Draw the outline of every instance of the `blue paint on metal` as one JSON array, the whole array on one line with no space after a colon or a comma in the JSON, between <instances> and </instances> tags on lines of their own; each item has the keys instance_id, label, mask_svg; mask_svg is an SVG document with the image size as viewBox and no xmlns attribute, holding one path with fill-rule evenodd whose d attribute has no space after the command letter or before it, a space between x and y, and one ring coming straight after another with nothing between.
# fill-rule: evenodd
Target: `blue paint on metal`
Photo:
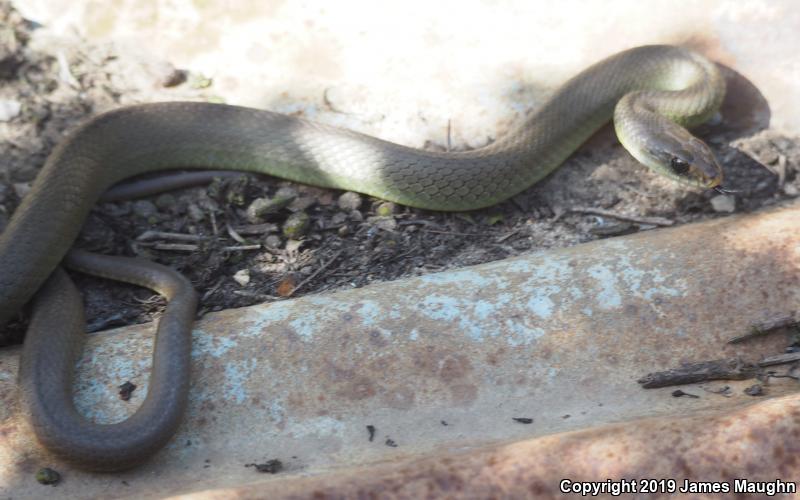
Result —
<instances>
[{"instance_id":1,"label":"blue paint on metal","mask_svg":"<svg viewBox=\"0 0 800 500\"><path fill-rule=\"evenodd\" d=\"M496 333L496 329L488 325L470 320L467 315L463 315L459 322L459 326L462 332L475 342L482 342L486 336L493 337Z\"/></svg>"},{"instance_id":2,"label":"blue paint on metal","mask_svg":"<svg viewBox=\"0 0 800 500\"><path fill-rule=\"evenodd\" d=\"M473 306L473 311L476 317L480 319L485 319L496 310L496 306L494 303L484 300L477 300Z\"/></svg>"},{"instance_id":3,"label":"blue paint on metal","mask_svg":"<svg viewBox=\"0 0 800 500\"><path fill-rule=\"evenodd\" d=\"M403 317L403 315L400 311L400 309L397 305L393 305L390 310L388 316L393 319L399 319Z\"/></svg>"},{"instance_id":4,"label":"blue paint on metal","mask_svg":"<svg viewBox=\"0 0 800 500\"><path fill-rule=\"evenodd\" d=\"M459 316L461 312L459 300L453 297L436 294L431 294L422 301L422 313L432 319L449 321L453 320Z\"/></svg>"},{"instance_id":5,"label":"blue paint on metal","mask_svg":"<svg viewBox=\"0 0 800 500\"><path fill-rule=\"evenodd\" d=\"M315 326L319 323L315 320L316 314L314 313L310 312L305 315L299 317L289 322L289 324L296 333L307 340L312 340L315 330Z\"/></svg>"},{"instance_id":6,"label":"blue paint on metal","mask_svg":"<svg viewBox=\"0 0 800 500\"><path fill-rule=\"evenodd\" d=\"M555 287L541 287L530 297L527 303L528 309L538 316L544 319L548 319L552 314L555 305L549 296L554 293L559 288Z\"/></svg>"},{"instance_id":7,"label":"blue paint on metal","mask_svg":"<svg viewBox=\"0 0 800 500\"><path fill-rule=\"evenodd\" d=\"M627 293L638 296L649 302L657 296L679 297L685 294L686 288L685 283L674 283L672 287L665 284L666 279L660 270L661 266L651 266L646 269L642 269L641 265L633 265L630 260L624 243L617 242L612 245L617 255L616 269L619 277L624 283Z\"/></svg>"},{"instance_id":8,"label":"blue paint on metal","mask_svg":"<svg viewBox=\"0 0 800 500\"><path fill-rule=\"evenodd\" d=\"M482 273L471 270L456 270L422 276L417 278L424 285L454 284L462 286L472 285L477 287L498 286L498 283L494 283L495 280L483 275Z\"/></svg>"},{"instance_id":9,"label":"blue paint on metal","mask_svg":"<svg viewBox=\"0 0 800 500\"><path fill-rule=\"evenodd\" d=\"M381 306L377 302L370 300L362 300L360 306L357 311L361 317L361 320L364 326L373 326L380 318L383 313Z\"/></svg>"},{"instance_id":10,"label":"blue paint on metal","mask_svg":"<svg viewBox=\"0 0 800 500\"><path fill-rule=\"evenodd\" d=\"M503 262L503 266L506 271L510 273L529 273L531 270L531 262L526 258L521 258L513 260L508 260Z\"/></svg>"},{"instance_id":11,"label":"blue paint on metal","mask_svg":"<svg viewBox=\"0 0 800 500\"><path fill-rule=\"evenodd\" d=\"M279 398L273 398L270 403L268 411L268 414L272 422L280 422L286 418L286 410L282 402Z\"/></svg>"},{"instance_id":12,"label":"blue paint on metal","mask_svg":"<svg viewBox=\"0 0 800 500\"><path fill-rule=\"evenodd\" d=\"M529 327L523 323L525 322L508 319L504 322L510 334L505 338L509 345L516 347L530 345L540 338L545 335L545 331L541 328L535 327Z\"/></svg>"},{"instance_id":13,"label":"blue paint on metal","mask_svg":"<svg viewBox=\"0 0 800 500\"><path fill-rule=\"evenodd\" d=\"M234 401L238 404L245 402L248 396L248 392L246 387L253 371L258 365L257 360L253 359L239 361L229 361L224 367L224 381L223 386L226 398Z\"/></svg>"},{"instance_id":14,"label":"blue paint on metal","mask_svg":"<svg viewBox=\"0 0 800 500\"><path fill-rule=\"evenodd\" d=\"M321 417L310 418L302 420L296 420L290 421L286 431L290 436L296 439L311 436L318 438L329 436L342 436L348 427L341 420L328 416L319 416Z\"/></svg>"},{"instance_id":15,"label":"blue paint on metal","mask_svg":"<svg viewBox=\"0 0 800 500\"><path fill-rule=\"evenodd\" d=\"M622 303L622 298L617 288L617 279L613 270L600 264L589 267L587 273L597 281L600 289L596 296L597 304L600 309L607 310L618 309Z\"/></svg>"},{"instance_id":16,"label":"blue paint on metal","mask_svg":"<svg viewBox=\"0 0 800 500\"><path fill-rule=\"evenodd\" d=\"M215 358L221 358L229 351L237 347L239 343L235 340L236 335L225 336L211 335L199 328L195 328L192 335L192 357L197 358L207 354Z\"/></svg>"}]
</instances>

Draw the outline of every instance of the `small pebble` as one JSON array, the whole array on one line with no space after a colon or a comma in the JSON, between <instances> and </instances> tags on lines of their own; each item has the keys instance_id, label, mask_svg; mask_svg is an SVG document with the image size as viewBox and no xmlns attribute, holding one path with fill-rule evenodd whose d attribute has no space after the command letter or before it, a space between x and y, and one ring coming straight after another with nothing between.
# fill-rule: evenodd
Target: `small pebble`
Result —
<instances>
[{"instance_id":1,"label":"small pebble","mask_svg":"<svg viewBox=\"0 0 800 500\"><path fill-rule=\"evenodd\" d=\"M285 244L285 249L288 254L296 254L304 243L302 240L291 239Z\"/></svg>"},{"instance_id":2,"label":"small pebble","mask_svg":"<svg viewBox=\"0 0 800 500\"><path fill-rule=\"evenodd\" d=\"M21 199L31 190L31 184L26 182L27 183L14 183L13 186L14 191L17 197Z\"/></svg>"},{"instance_id":3,"label":"small pebble","mask_svg":"<svg viewBox=\"0 0 800 500\"><path fill-rule=\"evenodd\" d=\"M317 196L317 201L319 205L327 207L335 204L334 197L331 193L327 192L323 192L323 193Z\"/></svg>"},{"instance_id":4,"label":"small pebble","mask_svg":"<svg viewBox=\"0 0 800 500\"><path fill-rule=\"evenodd\" d=\"M357 193L353 192L345 192L338 198L337 203L342 210L351 211L357 210L361 206L362 200L361 196Z\"/></svg>"},{"instance_id":5,"label":"small pebble","mask_svg":"<svg viewBox=\"0 0 800 500\"><path fill-rule=\"evenodd\" d=\"M344 223L347 219L348 218L347 214L346 214L342 212L338 212L331 217L331 223L332 225L337 226Z\"/></svg>"},{"instance_id":6,"label":"small pebble","mask_svg":"<svg viewBox=\"0 0 800 500\"><path fill-rule=\"evenodd\" d=\"M247 207L246 212L248 220L253 223L261 222L261 218L267 215L275 213L290 205L296 196L296 192L282 192L279 190L272 198L257 198Z\"/></svg>"},{"instance_id":7,"label":"small pebble","mask_svg":"<svg viewBox=\"0 0 800 500\"><path fill-rule=\"evenodd\" d=\"M760 384L754 384L744 390L744 393L751 396L759 396L764 395L764 390L762 385Z\"/></svg>"},{"instance_id":8,"label":"small pebble","mask_svg":"<svg viewBox=\"0 0 800 500\"><path fill-rule=\"evenodd\" d=\"M362 222L364 219L363 214L358 210L352 210L349 214L350 219L355 222Z\"/></svg>"},{"instance_id":9,"label":"small pebble","mask_svg":"<svg viewBox=\"0 0 800 500\"><path fill-rule=\"evenodd\" d=\"M156 214L158 210L155 204L147 200L138 200L133 203L132 207L134 214L143 218L148 218Z\"/></svg>"},{"instance_id":10,"label":"small pebble","mask_svg":"<svg viewBox=\"0 0 800 500\"><path fill-rule=\"evenodd\" d=\"M298 197L298 193L296 189L290 186L285 186L278 189L275 194L273 198L289 198L293 200Z\"/></svg>"},{"instance_id":11,"label":"small pebble","mask_svg":"<svg viewBox=\"0 0 800 500\"><path fill-rule=\"evenodd\" d=\"M274 207L271 199L263 197L265 198L257 198L250 203L246 210L247 219L252 223L256 223L260 222L261 217L273 211Z\"/></svg>"},{"instance_id":12,"label":"small pebble","mask_svg":"<svg viewBox=\"0 0 800 500\"><path fill-rule=\"evenodd\" d=\"M305 212L296 212L289 216L284 223L282 232L285 237L292 239L296 239L306 234L309 228L310 218Z\"/></svg>"},{"instance_id":13,"label":"small pebble","mask_svg":"<svg viewBox=\"0 0 800 500\"><path fill-rule=\"evenodd\" d=\"M279 236L274 234L269 234L264 240L264 244L267 248L274 249L279 249L282 245L282 241Z\"/></svg>"},{"instance_id":14,"label":"small pebble","mask_svg":"<svg viewBox=\"0 0 800 500\"><path fill-rule=\"evenodd\" d=\"M238 271L233 275L233 279L241 286L245 286L249 284L250 280L250 273L249 269L243 269Z\"/></svg>"},{"instance_id":15,"label":"small pebble","mask_svg":"<svg viewBox=\"0 0 800 500\"><path fill-rule=\"evenodd\" d=\"M190 203L187 208L189 216L193 221L198 222L202 221L205 217L205 212L195 203Z\"/></svg>"},{"instance_id":16,"label":"small pebble","mask_svg":"<svg viewBox=\"0 0 800 500\"><path fill-rule=\"evenodd\" d=\"M47 485L55 485L60 482L62 476L58 472L52 469L46 467L38 470L36 474L36 479L40 484Z\"/></svg>"},{"instance_id":17,"label":"small pebble","mask_svg":"<svg viewBox=\"0 0 800 500\"><path fill-rule=\"evenodd\" d=\"M8 100L0 99L0 122L7 122L18 116L20 113L22 105L19 101L13 100Z\"/></svg>"},{"instance_id":18,"label":"small pebble","mask_svg":"<svg viewBox=\"0 0 800 500\"><path fill-rule=\"evenodd\" d=\"M379 216L389 216L393 215L396 209L396 205L391 202L382 202L377 208L375 213Z\"/></svg>"},{"instance_id":19,"label":"small pebble","mask_svg":"<svg viewBox=\"0 0 800 500\"><path fill-rule=\"evenodd\" d=\"M176 205L176 200L175 196L169 193L163 193L156 198L155 203L156 207L162 210L168 210L172 208Z\"/></svg>"},{"instance_id":20,"label":"small pebble","mask_svg":"<svg viewBox=\"0 0 800 500\"><path fill-rule=\"evenodd\" d=\"M788 183L783 186L783 190L786 195L791 196L797 196L799 193L798 187L793 184Z\"/></svg>"},{"instance_id":21,"label":"small pebble","mask_svg":"<svg viewBox=\"0 0 800 500\"><path fill-rule=\"evenodd\" d=\"M247 191L250 185L251 180L249 176L243 174L235 178L227 180L223 180L219 185L214 182L207 189L211 190L212 186L216 185L216 189L224 188L224 199L227 204L238 206L244 206L247 198Z\"/></svg>"},{"instance_id":22,"label":"small pebble","mask_svg":"<svg viewBox=\"0 0 800 500\"><path fill-rule=\"evenodd\" d=\"M731 213L735 211L735 199L733 196L725 195L717 195L710 199L712 207L715 212Z\"/></svg>"},{"instance_id":23,"label":"small pebble","mask_svg":"<svg viewBox=\"0 0 800 500\"><path fill-rule=\"evenodd\" d=\"M288 206L289 210L294 211L303 211L314 205L316 203L316 199L312 196L303 196L294 199Z\"/></svg>"},{"instance_id":24,"label":"small pebble","mask_svg":"<svg viewBox=\"0 0 800 500\"><path fill-rule=\"evenodd\" d=\"M369 217L366 222L370 223L373 227L383 230L388 231L394 231L397 227L397 221L393 217L379 216Z\"/></svg>"},{"instance_id":25,"label":"small pebble","mask_svg":"<svg viewBox=\"0 0 800 500\"><path fill-rule=\"evenodd\" d=\"M187 81L188 75L188 71L175 68L171 65L167 65L163 68L163 72L160 78L160 85L167 88L177 86Z\"/></svg>"}]
</instances>

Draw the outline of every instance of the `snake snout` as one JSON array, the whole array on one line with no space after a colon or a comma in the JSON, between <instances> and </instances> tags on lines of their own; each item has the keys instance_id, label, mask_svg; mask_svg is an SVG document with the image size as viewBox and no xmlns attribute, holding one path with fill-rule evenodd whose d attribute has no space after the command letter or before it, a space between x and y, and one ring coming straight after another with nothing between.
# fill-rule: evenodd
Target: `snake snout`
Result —
<instances>
[{"instance_id":1,"label":"snake snout","mask_svg":"<svg viewBox=\"0 0 800 500\"><path fill-rule=\"evenodd\" d=\"M701 187L711 189L720 185L723 179L723 170L709 146L693 136L687 145L693 158L688 173Z\"/></svg>"}]
</instances>

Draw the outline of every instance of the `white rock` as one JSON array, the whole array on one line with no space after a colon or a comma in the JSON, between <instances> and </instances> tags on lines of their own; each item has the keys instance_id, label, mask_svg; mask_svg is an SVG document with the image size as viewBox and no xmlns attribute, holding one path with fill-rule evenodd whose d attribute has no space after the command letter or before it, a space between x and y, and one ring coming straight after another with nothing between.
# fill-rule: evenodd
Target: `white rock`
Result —
<instances>
[{"instance_id":1,"label":"white rock","mask_svg":"<svg viewBox=\"0 0 800 500\"><path fill-rule=\"evenodd\" d=\"M234 281L236 281L239 285L244 286L248 285L250 281L250 273L249 269L243 269L236 272L233 276Z\"/></svg>"},{"instance_id":2,"label":"white rock","mask_svg":"<svg viewBox=\"0 0 800 500\"><path fill-rule=\"evenodd\" d=\"M9 121L19 115L21 110L21 102L14 100L6 100L0 99L0 122L5 122Z\"/></svg>"},{"instance_id":3,"label":"white rock","mask_svg":"<svg viewBox=\"0 0 800 500\"><path fill-rule=\"evenodd\" d=\"M735 199L733 196L725 195L717 195L710 199L713 210L717 212L731 213L735 211Z\"/></svg>"}]
</instances>

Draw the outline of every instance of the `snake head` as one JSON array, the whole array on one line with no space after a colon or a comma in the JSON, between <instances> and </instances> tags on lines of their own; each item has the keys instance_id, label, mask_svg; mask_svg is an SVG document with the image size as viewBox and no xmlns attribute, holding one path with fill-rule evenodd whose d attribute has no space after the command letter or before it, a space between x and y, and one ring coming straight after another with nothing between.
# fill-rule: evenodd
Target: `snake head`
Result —
<instances>
[{"instance_id":1,"label":"snake head","mask_svg":"<svg viewBox=\"0 0 800 500\"><path fill-rule=\"evenodd\" d=\"M693 186L706 189L713 189L721 184L723 177L723 172L721 168L709 146L692 135L681 126L673 125L650 138L647 151L654 166L659 172L680 182Z\"/></svg>"}]
</instances>

